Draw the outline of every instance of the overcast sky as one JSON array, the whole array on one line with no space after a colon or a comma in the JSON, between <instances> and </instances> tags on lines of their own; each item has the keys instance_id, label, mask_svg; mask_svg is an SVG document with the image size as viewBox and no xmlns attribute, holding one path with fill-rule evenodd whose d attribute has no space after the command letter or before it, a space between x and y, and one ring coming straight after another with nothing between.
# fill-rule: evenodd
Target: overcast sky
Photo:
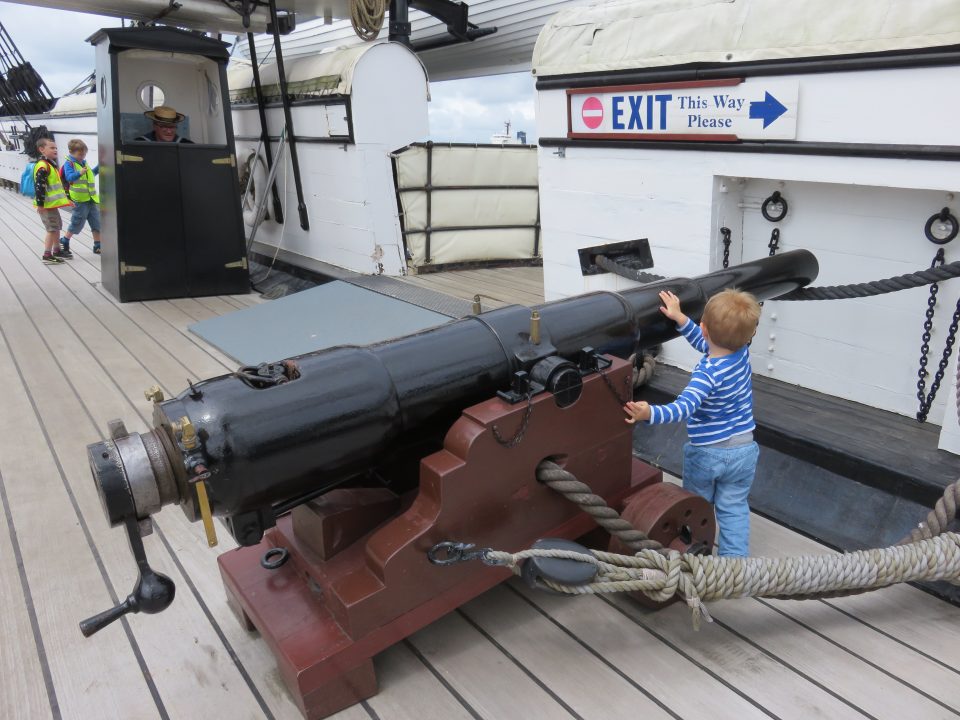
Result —
<instances>
[{"instance_id":1,"label":"overcast sky","mask_svg":"<svg viewBox=\"0 0 960 720\"><path fill-rule=\"evenodd\" d=\"M489 77L431 83L432 102L429 107L432 139L436 141L488 143L492 135L503 131L505 122L511 121L511 134L515 136L516 131L526 131L528 142L536 141L534 118L534 80L529 72ZM113 18L0 2L0 20L23 55L38 71L54 95L58 96L70 90L92 72L95 64L94 48L85 40L100 28L120 25L120 20Z\"/></svg>"}]
</instances>

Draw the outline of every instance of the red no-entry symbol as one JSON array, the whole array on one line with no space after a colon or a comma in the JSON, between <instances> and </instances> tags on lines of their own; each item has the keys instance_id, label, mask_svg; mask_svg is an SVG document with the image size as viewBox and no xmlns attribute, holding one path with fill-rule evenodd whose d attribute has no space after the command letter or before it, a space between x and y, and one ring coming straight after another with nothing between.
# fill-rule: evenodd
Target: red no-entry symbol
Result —
<instances>
[{"instance_id":1,"label":"red no-entry symbol","mask_svg":"<svg viewBox=\"0 0 960 720\"><path fill-rule=\"evenodd\" d=\"M590 129L596 129L602 124L604 116L603 104L599 98L591 96L584 101L581 112L583 122L586 127Z\"/></svg>"}]
</instances>

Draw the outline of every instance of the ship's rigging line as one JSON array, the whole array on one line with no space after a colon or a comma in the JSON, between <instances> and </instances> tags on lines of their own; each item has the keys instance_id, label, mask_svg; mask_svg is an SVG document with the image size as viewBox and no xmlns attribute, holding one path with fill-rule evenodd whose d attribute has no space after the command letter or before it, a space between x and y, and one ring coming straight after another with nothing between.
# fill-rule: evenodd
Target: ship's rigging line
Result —
<instances>
[{"instance_id":1,"label":"ship's rigging line","mask_svg":"<svg viewBox=\"0 0 960 720\"><path fill-rule=\"evenodd\" d=\"M707 556L667 549L627 522L574 476L548 460L537 467L537 479L565 495L593 517L599 525L637 551L634 556L586 549L533 549L512 553L447 541L434 546L427 555L434 563L442 565L477 559L488 565L505 567L522 576L524 561L537 557L591 564L596 568L593 579L583 584L567 585L542 576L533 578L534 587L572 595L638 592L661 604L679 595L691 609L694 628L698 630L702 620L713 622L703 601L749 597L774 597L788 599L818 599L853 595L903 582L944 579L955 584L960 580L960 534L947 530L960 502L960 479L947 488L927 517L910 534L891 547L836 554L781 558L741 558ZM437 562L438 553L446 558ZM960 415L960 390L957 399Z\"/></svg>"}]
</instances>

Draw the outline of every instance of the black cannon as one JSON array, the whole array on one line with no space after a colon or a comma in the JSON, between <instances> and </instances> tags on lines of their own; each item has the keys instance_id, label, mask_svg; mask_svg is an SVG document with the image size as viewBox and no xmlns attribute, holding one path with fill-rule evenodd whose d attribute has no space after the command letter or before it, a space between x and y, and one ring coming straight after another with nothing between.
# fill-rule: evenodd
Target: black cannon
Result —
<instances>
[{"instance_id":1,"label":"black cannon","mask_svg":"<svg viewBox=\"0 0 960 720\"><path fill-rule=\"evenodd\" d=\"M457 320L416 334L365 347L338 347L198 382L170 401L154 394L154 429L142 434L128 433L117 420L110 429L112 438L87 446L92 472L110 524L126 526L142 578L125 604L81 624L86 635L94 632L126 612L157 612L172 601L173 583L148 567L140 536L149 531L149 518L165 505L180 504L192 522L203 518L210 534L213 516L220 516L240 546L256 545L280 515L337 487L388 487L399 494L416 485L416 462L441 444L443 434L466 407L498 395L510 402L528 402L529 396L552 391L558 404L575 402L584 378L604 370L608 356L623 358L678 336L674 325L660 313L659 292L667 288L677 294L687 315L698 319L708 298L724 288L736 287L768 300L812 282L819 268L811 253L799 250L724 269L694 279L674 278L620 293L598 292L528 308L512 306Z\"/></svg>"}]
</instances>

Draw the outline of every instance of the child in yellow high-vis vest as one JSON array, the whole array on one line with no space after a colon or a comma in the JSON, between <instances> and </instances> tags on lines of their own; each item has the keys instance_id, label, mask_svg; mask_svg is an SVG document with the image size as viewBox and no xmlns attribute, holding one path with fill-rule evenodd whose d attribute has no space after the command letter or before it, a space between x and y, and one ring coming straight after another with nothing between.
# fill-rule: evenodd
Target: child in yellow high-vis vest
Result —
<instances>
[{"instance_id":1,"label":"child in yellow high-vis vest","mask_svg":"<svg viewBox=\"0 0 960 720\"><path fill-rule=\"evenodd\" d=\"M48 264L59 264L64 263L58 241L62 224L59 208L71 206L71 202L61 181L57 166L58 151L55 142L48 138L40 138L37 143L37 149L40 157L34 168L35 195L34 203L45 231L43 261Z\"/></svg>"},{"instance_id":2,"label":"child in yellow high-vis vest","mask_svg":"<svg viewBox=\"0 0 960 720\"><path fill-rule=\"evenodd\" d=\"M99 200L95 179L99 172L99 167L92 168L86 163L87 147L83 140L75 138L68 141L69 158L64 162L63 173L69 184L69 196L74 205L72 216L66 232L60 240L61 250L65 257L72 257L70 242L73 236L81 231L88 222L94 239L93 253L100 254L100 223Z\"/></svg>"}]
</instances>

